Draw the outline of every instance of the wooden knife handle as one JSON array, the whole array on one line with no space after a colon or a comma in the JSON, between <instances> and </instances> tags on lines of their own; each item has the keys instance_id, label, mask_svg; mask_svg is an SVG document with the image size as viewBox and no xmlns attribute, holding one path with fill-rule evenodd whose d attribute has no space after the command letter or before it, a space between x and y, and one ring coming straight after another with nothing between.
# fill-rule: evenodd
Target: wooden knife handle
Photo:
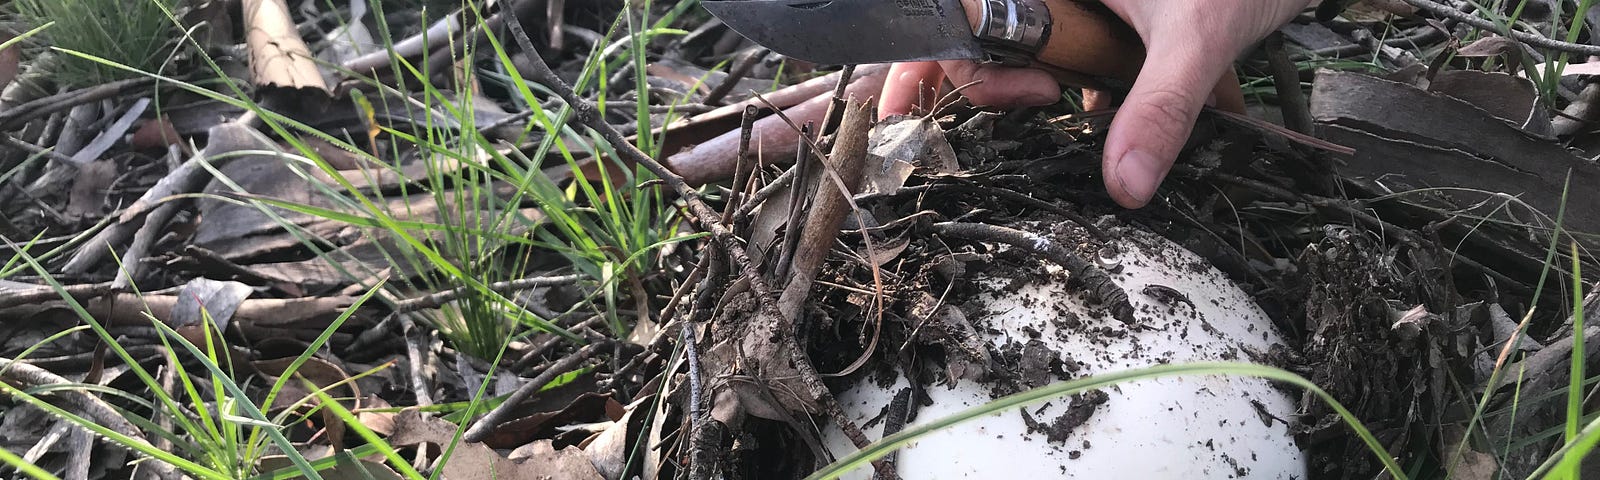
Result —
<instances>
[{"instance_id":1,"label":"wooden knife handle","mask_svg":"<svg viewBox=\"0 0 1600 480\"><path fill-rule=\"evenodd\" d=\"M1145 59L1145 49L1137 33L1111 10L1099 2L1090 0L1043 0L1050 13L1052 21L1051 31L1046 43L1035 56L1036 65L1052 72L1064 84L1080 87L1105 88L1105 83L1099 79L1115 79L1131 83L1137 75ZM968 19L975 30L978 26L982 0L962 0Z\"/></svg>"}]
</instances>

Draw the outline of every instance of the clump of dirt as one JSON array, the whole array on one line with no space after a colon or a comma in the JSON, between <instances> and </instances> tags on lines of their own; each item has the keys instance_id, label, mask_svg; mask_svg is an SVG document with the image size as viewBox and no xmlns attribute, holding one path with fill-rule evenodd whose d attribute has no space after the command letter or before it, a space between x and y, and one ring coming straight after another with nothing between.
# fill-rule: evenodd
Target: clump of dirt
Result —
<instances>
[{"instance_id":1,"label":"clump of dirt","mask_svg":"<svg viewBox=\"0 0 1600 480\"><path fill-rule=\"evenodd\" d=\"M1093 416L1096 409L1110 400L1109 395L1099 389L1072 396L1069 404L1063 412L1047 423L1036 420L1024 409L1021 414L1030 432L1043 432L1050 443L1065 444L1074 429L1084 424ZM1086 450L1091 443L1087 441L1083 445Z\"/></svg>"}]
</instances>

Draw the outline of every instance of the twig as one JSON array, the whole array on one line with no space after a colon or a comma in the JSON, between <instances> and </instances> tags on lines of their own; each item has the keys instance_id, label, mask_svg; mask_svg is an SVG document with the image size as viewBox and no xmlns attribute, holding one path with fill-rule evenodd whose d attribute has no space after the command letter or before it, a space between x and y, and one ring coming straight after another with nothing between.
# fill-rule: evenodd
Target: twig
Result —
<instances>
[{"instance_id":1,"label":"twig","mask_svg":"<svg viewBox=\"0 0 1600 480\"><path fill-rule=\"evenodd\" d=\"M740 81L744 79L758 62L767 55L768 50L764 48L756 48L742 55L729 71L726 77L720 84L707 94L702 103L709 105L720 105L722 101L737 85Z\"/></svg>"},{"instance_id":2,"label":"twig","mask_svg":"<svg viewBox=\"0 0 1600 480\"><path fill-rule=\"evenodd\" d=\"M1083 259L1047 238L1029 232L998 226L974 223L943 222L932 225L935 232L941 235L970 240L1002 243L1037 253L1065 268L1074 282L1086 286L1088 297L1093 301L1109 308L1113 318L1130 325L1135 323L1134 310L1125 291L1114 283L1109 275L1090 262Z\"/></svg>"},{"instance_id":3,"label":"twig","mask_svg":"<svg viewBox=\"0 0 1600 480\"><path fill-rule=\"evenodd\" d=\"M774 274L775 278L787 278L794 254L803 232L801 225L802 214L807 208L804 186L808 183L803 180L811 176L811 172L813 153L805 148L801 148L796 151L796 174L802 181L791 187L789 191L789 208L784 235L781 245L780 256L775 264ZM799 129L800 140L798 143L803 145L809 143L813 125L808 124Z\"/></svg>"},{"instance_id":4,"label":"twig","mask_svg":"<svg viewBox=\"0 0 1600 480\"><path fill-rule=\"evenodd\" d=\"M733 214L740 202L740 198L743 194L755 169L751 162L750 145L754 123L759 110L755 105L749 105L744 110L741 121L739 150L736 158L734 182L730 191L724 208L722 221L724 225L730 225L735 216Z\"/></svg>"},{"instance_id":5,"label":"twig","mask_svg":"<svg viewBox=\"0 0 1600 480\"><path fill-rule=\"evenodd\" d=\"M681 332L681 341L685 348L689 387L688 416L691 441L701 439L698 433L700 425L702 390L701 374L697 349L695 342L695 330L692 322L685 322ZM701 462L695 462L695 456L691 455L687 458L690 463L688 467L690 478L705 478L704 471L705 465ZM696 452L701 448L691 448Z\"/></svg>"},{"instance_id":6,"label":"twig","mask_svg":"<svg viewBox=\"0 0 1600 480\"><path fill-rule=\"evenodd\" d=\"M109 404L97 397L75 388L65 388L50 394L59 401L53 402L62 408L127 437L133 442L148 445L138 428L123 417ZM78 384L33 365L0 357L0 383L15 385L16 389L26 390L44 386L61 386ZM158 459L151 458L148 462L161 478L178 478L173 466ZM130 451L142 455L130 446L123 446Z\"/></svg>"},{"instance_id":7,"label":"twig","mask_svg":"<svg viewBox=\"0 0 1600 480\"><path fill-rule=\"evenodd\" d=\"M658 317L665 325L671 323L678 307L691 289L696 285L705 274L713 255L702 255L698 263L691 271L688 277L676 288L672 297L667 304L661 311Z\"/></svg>"},{"instance_id":8,"label":"twig","mask_svg":"<svg viewBox=\"0 0 1600 480\"><path fill-rule=\"evenodd\" d=\"M787 277L791 280L784 287L778 302L778 311L791 321L795 321L820 268L838 235L839 227L848 213L852 212L849 196L859 187L867 158L868 134L876 110L862 103L852 103L843 109L844 115L832 155L833 168L844 183L843 191L831 182L819 181L813 197L800 242L796 245ZM790 231L800 231L799 225L790 224Z\"/></svg>"},{"instance_id":9,"label":"twig","mask_svg":"<svg viewBox=\"0 0 1600 480\"><path fill-rule=\"evenodd\" d=\"M463 438L469 442L480 442L488 436L496 425L504 422L511 413L558 376L574 370L597 353L610 346L611 341L600 341L589 344L556 362L532 380L523 384L502 403L479 419L468 429Z\"/></svg>"},{"instance_id":10,"label":"twig","mask_svg":"<svg viewBox=\"0 0 1600 480\"><path fill-rule=\"evenodd\" d=\"M79 105L114 97L128 91L145 88L156 82L153 78L140 77L132 79L117 81L88 88L64 92L24 103L0 112L0 131L9 131L37 117L69 109Z\"/></svg>"},{"instance_id":11,"label":"twig","mask_svg":"<svg viewBox=\"0 0 1600 480\"><path fill-rule=\"evenodd\" d=\"M415 396L417 406L428 406L434 403L424 374L426 370L424 366L429 362L428 336L423 329L417 327L414 322L405 322L402 329L405 340L411 387Z\"/></svg>"},{"instance_id":12,"label":"twig","mask_svg":"<svg viewBox=\"0 0 1600 480\"><path fill-rule=\"evenodd\" d=\"M1600 55L1600 46L1584 45L1555 40L1544 36L1513 29L1502 31L1498 25L1472 14L1466 13L1431 0L1403 0L1407 3L1435 14L1459 21L1479 29L1508 35L1512 38L1531 46L1546 48L1559 51L1589 56Z\"/></svg>"},{"instance_id":13,"label":"twig","mask_svg":"<svg viewBox=\"0 0 1600 480\"><path fill-rule=\"evenodd\" d=\"M798 163L786 170L771 182L753 194L741 204L735 214L737 223L746 217L773 195L790 185L797 176L797 171L799 167Z\"/></svg>"},{"instance_id":14,"label":"twig","mask_svg":"<svg viewBox=\"0 0 1600 480\"><path fill-rule=\"evenodd\" d=\"M1097 240L1108 241L1110 237L1090 220L1077 212L1053 203L1045 201L1027 194L1006 188L991 185L981 189L979 185L971 184L953 184L949 187L983 193L993 194L1005 199L1010 200L1061 215L1084 229ZM936 185L932 190L939 190Z\"/></svg>"},{"instance_id":15,"label":"twig","mask_svg":"<svg viewBox=\"0 0 1600 480\"><path fill-rule=\"evenodd\" d=\"M145 264L140 260L146 256L164 231L167 223L178 213L181 204L177 202L168 202L160 205L149 214L134 235L133 240L126 251L122 254L123 262L113 283L117 288L126 288L132 286L136 282L144 279Z\"/></svg>"},{"instance_id":16,"label":"twig","mask_svg":"<svg viewBox=\"0 0 1600 480\"><path fill-rule=\"evenodd\" d=\"M20 305L40 303L62 299L59 292L49 286L42 285L26 290L13 290L5 287L16 284L12 282L0 282L0 309L8 308ZM123 291L109 282L95 284L69 285L63 287L67 294L79 300L83 300L121 292Z\"/></svg>"},{"instance_id":17,"label":"twig","mask_svg":"<svg viewBox=\"0 0 1600 480\"><path fill-rule=\"evenodd\" d=\"M209 249L195 245L186 245L182 250L184 254L204 263L208 263L218 268L241 279L262 283L272 282L273 280L260 274L253 270L230 260L218 253Z\"/></svg>"},{"instance_id":18,"label":"twig","mask_svg":"<svg viewBox=\"0 0 1600 480\"><path fill-rule=\"evenodd\" d=\"M404 300L396 302L393 308L394 313L405 313L430 308L438 307L477 291L468 285L428 295ZM587 278L585 275L575 274L573 275L541 277L533 277L494 283L487 286L491 290L501 294L542 287L575 283Z\"/></svg>"},{"instance_id":19,"label":"twig","mask_svg":"<svg viewBox=\"0 0 1600 480\"><path fill-rule=\"evenodd\" d=\"M542 370L543 366L536 366L530 369L534 362L567 339L561 336L551 335L550 337L542 341L513 363L509 369L513 372L528 370ZM607 321L604 315L596 314L571 328L575 330L597 327L602 325Z\"/></svg>"},{"instance_id":20,"label":"twig","mask_svg":"<svg viewBox=\"0 0 1600 480\"><path fill-rule=\"evenodd\" d=\"M1311 116L1301 87L1298 68L1290 58L1285 47L1284 36L1281 32L1274 32L1268 36L1264 45L1267 58L1271 69L1278 98L1279 107L1283 114L1285 126L1291 130L1304 134L1310 134L1312 126Z\"/></svg>"},{"instance_id":21,"label":"twig","mask_svg":"<svg viewBox=\"0 0 1600 480\"><path fill-rule=\"evenodd\" d=\"M54 148L47 148L15 138L10 135L0 136L3 140L4 144L24 151L31 155L39 155L54 162L72 164L72 158L56 152Z\"/></svg>"}]
</instances>

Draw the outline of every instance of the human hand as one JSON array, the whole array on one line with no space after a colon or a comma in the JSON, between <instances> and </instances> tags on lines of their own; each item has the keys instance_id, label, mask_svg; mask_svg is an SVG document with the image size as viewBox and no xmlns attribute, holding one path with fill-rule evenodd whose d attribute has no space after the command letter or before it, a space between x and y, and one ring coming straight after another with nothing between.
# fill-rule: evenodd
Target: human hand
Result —
<instances>
[{"instance_id":1,"label":"human hand","mask_svg":"<svg viewBox=\"0 0 1600 480\"><path fill-rule=\"evenodd\" d=\"M1232 66L1238 55L1315 1L1311 0L1189 0L1185 1L1101 0L1104 4L1136 30L1146 46L1146 61L1126 99L1113 120L1104 146L1103 169L1107 191L1115 202L1129 209L1147 205L1185 144L1202 107L1210 99L1225 107L1242 108L1242 98L1212 98L1222 84L1237 92ZM979 82L961 92L975 104L1007 108L1048 105L1061 99L1061 87L1050 73L1037 69L1005 67L962 60L894 64L880 97L879 111L881 115L907 114L947 76L956 86ZM1102 95L1085 91L1087 108L1108 107Z\"/></svg>"}]
</instances>

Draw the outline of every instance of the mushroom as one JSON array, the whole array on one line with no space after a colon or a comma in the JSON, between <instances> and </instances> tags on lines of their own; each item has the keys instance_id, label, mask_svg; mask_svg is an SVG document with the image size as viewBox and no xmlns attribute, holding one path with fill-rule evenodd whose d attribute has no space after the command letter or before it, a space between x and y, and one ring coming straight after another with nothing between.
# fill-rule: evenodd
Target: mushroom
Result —
<instances>
[{"instance_id":1,"label":"mushroom","mask_svg":"<svg viewBox=\"0 0 1600 480\"><path fill-rule=\"evenodd\" d=\"M967 421L919 439L895 453L897 473L908 479L999 478L1307 478L1306 458L1291 434L1297 404L1291 395L1258 378L1213 375L1140 380ZM993 401L996 396L1069 379L1163 364L1208 361L1257 361L1282 340L1273 323L1252 298L1208 262L1168 240L1137 228L1125 228L1116 237L1122 252L1099 261L1126 292L1137 312L1135 324L1122 324L1067 286L1066 274L1050 265L1044 278L1007 290L1015 279L981 274L972 279L981 291L958 306L990 348L994 363L986 380L935 378L922 388L931 404L916 407L912 426ZM909 383L898 373L890 386L867 374L837 396L846 414L876 440L882 433L884 412ZM824 431L825 446L837 457L856 451L837 427ZM843 478L870 478L871 468L858 468Z\"/></svg>"}]
</instances>

